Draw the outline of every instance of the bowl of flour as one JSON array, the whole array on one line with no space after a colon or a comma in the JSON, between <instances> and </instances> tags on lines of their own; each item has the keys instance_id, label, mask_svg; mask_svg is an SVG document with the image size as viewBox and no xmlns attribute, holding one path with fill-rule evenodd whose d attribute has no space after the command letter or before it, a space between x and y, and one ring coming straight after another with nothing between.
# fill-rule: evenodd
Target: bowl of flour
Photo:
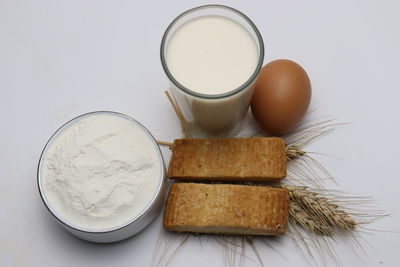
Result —
<instances>
[{"instance_id":1,"label":"bowl of flour","mask_svg":"<svg viewBox=\"0 0 400 267\"><path fill-rule=\"evenodd\" d=\"M115 242L132 236L144 228L159 214L163 205L165 190L165 168L160 150L155 140L148 130L137 121L123 114L106 111L99 111L82 115L71 120L58 129L50 139L43 150L39 162L37 174L38 186L41 197L47 209L66 230L78 237L93 242Z\"/></svg>"}]
</instances>

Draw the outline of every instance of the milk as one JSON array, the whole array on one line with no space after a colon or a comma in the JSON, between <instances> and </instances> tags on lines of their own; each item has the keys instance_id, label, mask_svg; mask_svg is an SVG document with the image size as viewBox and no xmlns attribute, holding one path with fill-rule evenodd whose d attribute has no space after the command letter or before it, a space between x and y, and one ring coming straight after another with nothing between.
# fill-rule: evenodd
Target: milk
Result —
<instances>
[{"instance_id":1,"label":"milk","mask_svg":"<svg viewBox=\"0 0 400 267\"><path fill-rule=\"evenodd\" d=\"M254 85L263 61L264 50L261 36L253 24L242 14L228 7L216 6L202 6L185 13L172 22L164 35L161 47L161 58L164 69L171 82L173 95L192 131L196 137L222 137L233 136L241 126L248 111Z\"/></svg>"},{"instance_id":2,"label":"milk","mask_svg":"<svg viewBox=\"0 0 400 267\"><path fill-rule=\"evenodd\" d=\"M193 19L184 24L175 31L168 44L166 55L166 60L169 71L180 84L189 89L198 93L211 95L227 93L243 85L251 76L254 72L258 63L259 53L255 41L250 34L243 26L231 19L221 16L211 16L204 16Z\"/></svg>"}]
</instances>

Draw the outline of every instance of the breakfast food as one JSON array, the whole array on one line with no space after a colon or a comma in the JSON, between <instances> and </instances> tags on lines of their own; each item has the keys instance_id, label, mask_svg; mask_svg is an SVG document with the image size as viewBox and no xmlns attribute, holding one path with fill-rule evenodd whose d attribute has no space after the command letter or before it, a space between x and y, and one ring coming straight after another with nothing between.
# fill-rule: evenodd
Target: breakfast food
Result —
<instances>
[{"instance_id":1,"label":"breakfast food","mask_svg":"<svg viewBox=\"0 0 400 267\"><path fill-rule=\"evenodd\" d=\"M285 231L288 218L289 192L285 189L259 186L220 184L178 183L174 183L170 189L166 205L163 224L168 231L221 234L265 235L282 235Z\"/></svg>"},{"instance_id":2,"label":"breakfast food","mask_svg":"<svg viewBox=\"0 0 400 267\"><path fill-rule=\"evenodd\" d=\"M256 120L267 133L274 135L282 135L287 133L297 125L303 117L307 110L311 99L311 85L309 77L303 68L295 62L288 60L277 60L271 62L264 66L256 83L252 100L251 107L252 112Z\"/></svg>"},{"instance_id":3,"label":"breakfast food","mask_svg":"<svg viewBox=\"0 0 400 267\"><path fill-rule=\"evenodd\" d=\"M236 181L278 181L282 179L286 176L287 166L287 161L285 151L285 145L283 139L279 138L256 137L254 138L237 138L215 139L178 139L174 141L172 148L172 156L170 162L168 173L169 178L184 180L213 180Z\"/></svg>"},{"instance_id":4,"label":"breakfast food","mask_svg":"<svg viewBox=\"0 0 400 267\"><path fill-rule=\"evenodd\" d=\"M264 57L264 47L262 37L254 24L242 13L227 6L215 5L207 5L191 9L179 15L168 27L163 36L160 49L161 62L165 72L171 84L170 88L176 101L179 106L188 125L195 136L233 137L239 131L245 120L249 107L254 86L262 65Z\"/></svg>"},{"instance_id":5,"label":"breakfast food","mask_svg":"<svg viewBox=\"0 0 400 267\"><path fill-rule=\"evenodd\" d=\"M234 90L238 88L249 80L256 70L260 55L257 46L256 41L251 34L241 23L227 16L217 15L202 15L191 19L187 19L171 34L166 46L165 57L167 67L171 75L183 86L195 92L207 95L216 95L226 93Z\"/></svg>"}]
</instances>

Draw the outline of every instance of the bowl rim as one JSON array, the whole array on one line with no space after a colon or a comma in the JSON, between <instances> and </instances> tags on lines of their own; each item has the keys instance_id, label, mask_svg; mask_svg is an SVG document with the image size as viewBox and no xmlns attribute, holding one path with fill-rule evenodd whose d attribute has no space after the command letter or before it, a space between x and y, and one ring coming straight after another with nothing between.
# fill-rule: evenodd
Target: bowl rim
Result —
<instances>
[{"instance_id":1,"label":"bowl rim","mask_svg":"<svg viewBox=\"0 0 400 267\"><path fill-rule=\"evenodd\" d=\"M111 111L94 111L82 114L71 119L66 122L55 131L48 140L41 152L37 167L37 184L40 196L46 208L54 218L63 225L77 231L90 234L102 234L114 232L121 230L140 220L156 205L158 200L164 189L165 179L165 169L164 160L159 146L156 140L149 130L136 120L129 116L122 113ZM146 205L137 215L126 222L117 226L108 228L94 229L83 227L73 224L65 219L55 211L46 197L43 191L41 182L42 178L42 168L45 153L55 139L66 129L74 123L86 117L93 116L103 114L120 117L125 119L140 127L151 140L156 149L156 151L160 164L160 180L157 188L151 200Z\"/></svg>"}]
</instances>

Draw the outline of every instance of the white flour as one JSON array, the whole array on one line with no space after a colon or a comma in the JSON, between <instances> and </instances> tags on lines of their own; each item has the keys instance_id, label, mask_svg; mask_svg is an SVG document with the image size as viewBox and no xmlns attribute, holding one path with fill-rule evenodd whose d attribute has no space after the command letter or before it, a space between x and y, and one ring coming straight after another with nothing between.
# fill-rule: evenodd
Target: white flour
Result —
<instances>
[{"instance_id":1,"label":"white flour","mask_svg":"<svg viewBox=\"0 0 400 267\"><path fill-rule=\"evenodd\" d=\"M84 117L67 128L51 143L44 156L42 175L42 187L46 198L57 214L75 226L97 230L116 227L125 223L140 213L152 199L160 182L161 166L155 145L145 133L143 129L122 117L101 113Z\"/></svg>"}]
</instances>

